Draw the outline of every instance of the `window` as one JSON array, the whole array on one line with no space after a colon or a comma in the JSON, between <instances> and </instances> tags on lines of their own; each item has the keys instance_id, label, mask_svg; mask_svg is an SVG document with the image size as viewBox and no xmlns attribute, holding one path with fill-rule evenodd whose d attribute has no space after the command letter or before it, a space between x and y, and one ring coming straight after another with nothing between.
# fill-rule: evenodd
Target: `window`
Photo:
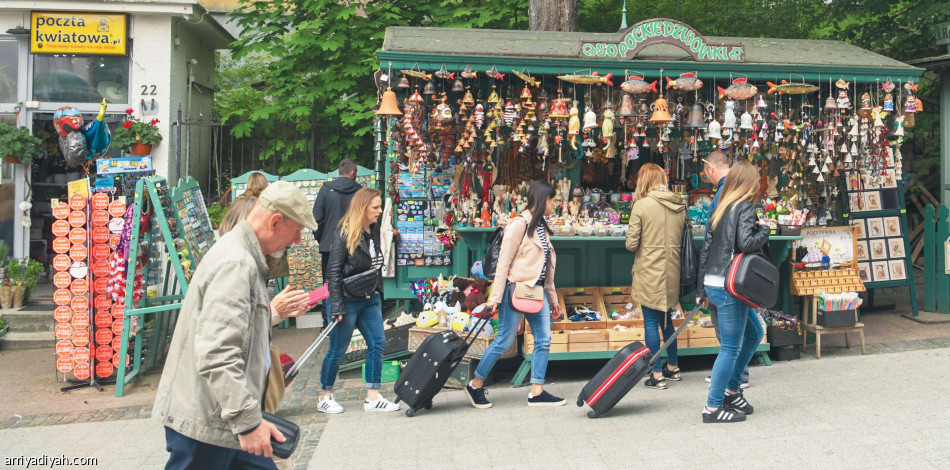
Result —
<instances>
[{"instance_id":1,"label":"window","mask_svg":"<svg viewBox=\"0 0 950 470\"><path fill-rule=\"evenodd\" d=\"M0 103L13 103L17 102L18 64L19 42L16 40L0 40Z\"/></svg>"},{"instance_id":2,"label":"window","mask_svg":"<svg viewBox=\"0 0 950 470\"><path fill-rule=\"evenodd\" d=\"M128 103L129 63L129 56L85 56L63 55L35 55L33 71L33 99L46 102L99 103L104 98L110 103Z\"/></svg>"}]
</instances>

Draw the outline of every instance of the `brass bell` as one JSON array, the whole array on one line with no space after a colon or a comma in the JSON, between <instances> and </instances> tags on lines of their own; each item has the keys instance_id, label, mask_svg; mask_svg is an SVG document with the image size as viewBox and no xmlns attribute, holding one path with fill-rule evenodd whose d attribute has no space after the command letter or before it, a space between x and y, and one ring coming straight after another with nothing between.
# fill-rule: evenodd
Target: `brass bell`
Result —
<instances>
[{"instance_id":1,"label":"brass bell","mask_svg":"<svg viewBox=\"0 0 950 470\"><path fill-rule=\"evenodd\" d=\"M403 114L399 109L396 94L389 88L383 93L383 95L379 109L375 111L375 114L380 115L390 115L394 116Z\"/></svg>"},{"instance_id":2,"label":"brass bell","mask_svg":"<svg viewBox=\"0 0 950 470\"><path fill-rule=\"evenodd\" d=\"M691 108L688 119L687 128L695 128L697 129L706 127L703 117L703 107L699 103L695 103Z\"/></svg>"},{"instance_id":3,"label":"brass bell","mask_svg":"<svg viewBox=\"0 0 950 470\"><path fill-rule=\"evenodd\" d=\"M823 108L826 110L836 110L837 108L837 104L834 98L829 94L827 97Z\"/></svg>"},{"instance_id":4,"label":"brass bell","mask_svg":"<svg viewBox=\"0 0 950 470\"><path fill-rule=\"evenodd\" d=\"M646 118L647 115L649 115L649 108L646 104L645 100L641 98L640 103L640 107L638 112L638 116L641 118Z\"/></svg>"},{"instance_id":5,"label":"brass bell","mask_svg":"<svg viewBox=\"0 0 950 470\"><path fill-rule=\"evenodd\" d=\"M654 108L653 113L649 121L659 123L667 123L673 120L669 113L667 100L661 95L654 103L653 108Z\"/></svg>"},{"instance_id":6,"label":"brass bell","mask_svg":"<svg viewBox=\"0 0 950 470\"><path fill-rule=\"evenodd\" d=\"M424 88L423 93L423 94L428 95L432 95L436 93L436 91L433 82L429 81Z\"/></svg>"},{"instance_id":7,"label":"brass bell","mask_svg":"<svg viewBox=\"0 0 950 470\"><path fill-rule=\"evenodd\" d=\"M617 114L620 117L628 117L636 115L633 108L632 96L627 94L623 94L621 100L621 104L619 110Z\"/></svg>"},{"instance_id":8,"label":"brass bell","mask_svg":"<svg viewBox=\"0 0 950 470\"><path fill-rule=\"evenodd\" d=\"M464 85L463 84L460 79L456 79L451 90L455 93L460 93L464 91L465 91Z\"/></svg>"},{"instance_id":9,"label":"brass bell","mask_svg":"<svg viewBox=\"0 0 950 470\"><path fill-rule=\"evenodd\" d=\"M402 76L398 83L397 84L397 88L403 88L401 89L409 88L410 84L406 76Z\"/></svg>"}]
</instances>

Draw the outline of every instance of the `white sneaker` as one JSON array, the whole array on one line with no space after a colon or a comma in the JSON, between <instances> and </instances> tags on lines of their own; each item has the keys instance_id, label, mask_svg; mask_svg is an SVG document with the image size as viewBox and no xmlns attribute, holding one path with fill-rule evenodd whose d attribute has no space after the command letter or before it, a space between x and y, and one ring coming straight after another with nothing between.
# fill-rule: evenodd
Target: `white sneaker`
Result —
<instances>
[{"instance_id":1,"label":"white sneaker","mask_svg":"<svg viewBox=\"0 0 950 470\"><path fill-rule=\"evenodd\" d=\"M380 394L376 399L372 401L364 400L364 411L371 412L392 412L400 410L400 405L389 401Z\"/></svg>"},{"instance_id":2,"label":"white sneaker","mask_svg":"<svg viewBox=\"0 0 950 470\"><path fill-rule=\"evenodd\" d=\"M333 394L328 394L320 398L318 405L318 411L325 413L332 414L338 414L343 412L344 410L342 406L334 400Z\"/></svg>"}]
</instances>

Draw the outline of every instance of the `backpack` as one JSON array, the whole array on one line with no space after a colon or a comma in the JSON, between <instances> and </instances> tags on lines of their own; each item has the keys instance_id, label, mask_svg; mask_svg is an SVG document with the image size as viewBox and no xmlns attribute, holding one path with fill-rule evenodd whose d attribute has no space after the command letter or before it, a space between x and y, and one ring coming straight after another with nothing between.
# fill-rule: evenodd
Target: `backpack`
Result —
<instances>
[{"instance_id":1,"label":"backpack","mask_svg":"<svg viewBox=\"0 0 950 470\"><path fill-rule=\"evenodd\" d=\"M504 227L498 227L489 239L488 246L482 262L483 275L489 279L494 279L504 234Z\"/></svg>"}]
</instances>

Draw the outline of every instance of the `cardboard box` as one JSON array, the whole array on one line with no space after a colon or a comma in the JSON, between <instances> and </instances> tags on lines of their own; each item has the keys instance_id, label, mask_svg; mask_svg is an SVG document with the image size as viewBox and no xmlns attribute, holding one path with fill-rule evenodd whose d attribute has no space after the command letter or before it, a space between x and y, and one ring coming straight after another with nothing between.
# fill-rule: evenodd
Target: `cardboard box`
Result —
<instances>
[{"instance_id":1,"label":"cardboard box","mask_svg":"<svg viewBox=\"0 0 950 470\"><path fill-rule=\"evenodd\" d=\"M608 342L604 341L597 342L589 342L571 343L567 344L569 352L600 351L604 351L608 350Z\"/></svg>"},{"instance_id":2,"label":"cardboard box","mask_svg":"<svg viewBox=\"0 0 950 470\"><path fill-rule=\"evenodd\" d=\"M568 343L570 344L577 343L608 342L608 335L606 330L600 329L593 329L591 330L578 330L570 331L568 337Z\"/></svg>"},{"instance_id":3,"label":"cardboard box","mask_svg":"<svg viewBox=\"0 0 950 470\"><path fill-rule=\"evenodd\" d=\"M690 338L688 341L688 347L692 348L697 347L712 347L720 345L719 341L714 337L710 338Z\"/></svg>"}]
</instances>

